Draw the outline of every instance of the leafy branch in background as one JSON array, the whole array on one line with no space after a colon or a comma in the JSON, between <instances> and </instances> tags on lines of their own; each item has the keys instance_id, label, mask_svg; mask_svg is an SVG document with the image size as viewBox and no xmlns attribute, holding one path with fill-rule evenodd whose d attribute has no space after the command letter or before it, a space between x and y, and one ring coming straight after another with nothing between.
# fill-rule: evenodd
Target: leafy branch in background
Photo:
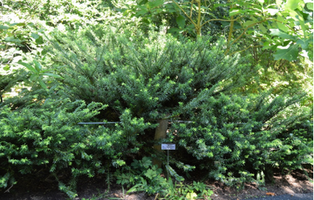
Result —
<instances>
[{"instance_id":1,"label":"leafy branch in background","mask_svg":"<svg viewBox=\"0 0 314 200\"><path fill-rule=\"evenodd\" d=\"M277 41L269 40L264 43L264 48L271 48L278 47L274 56L275 60L284 59L291 61L295 61L300 56L307 58L313 62L313 13L313 2L307 2L300 0L288 0L285 4L281 2L277 4L278 8L277 19L276 27L272 27L270 35L276 37ZM289 25L294 28L288 28Z\"/></svg>"},{"instance_id":2,"label":"leafy branch in background","mask_svg":"<svg viewBox=\"0 0 314 200\"><path fill-rule=\"evenodd\" d=\"M265 49L270 49L276 52L274 55L275 60L285 59L289 61L297 60L298 56L308 57L311 60L313 60L312 54L313 42L313 35L312 31L313 25L312 19L313 3L309 2L304 3L304 0L288 0L287 2L279 1L276 3L268 3L263 0L255 1L235 1L229 0L227 4L214 3L214 8L225 7L230 7L229 12L229 16L222 19L217 18L213 13L213 8L206 7L205 2L207 1L196 0L192 0L189 14L185 11L183 5L181 5L174 0L172 1L183 13L186 18L193 24L197 37L201 37L201 28L208 23L214 21L229 22L229 29L227 38L228 44L224 54L226 55L230 54L231 46L235 45L244 39L249 38L259 44L257 45L251 45L245 48L246 49L254 47L262 47ZM203 15L208 15L215 18L202 23ZM193 14L191 13L195 10L196 19L193 19ZM180 19L182 25L184 19ZM302 51L299 50L301 47Z\"/></svg>"},{"instance_id":3,"label":"leafy branch in background","mask_svg":"<svg viewBox=\"0 0 314 200\"><path fill-rule=\"evenodd\" d=\"M62 78L62 77L56 74L51 73L51 70L47 69L43 69L41 65L38 61L34 60L33 63L34 63L33 65L26 63L20 61L19 64L24 66L25 67L31 72L30 81L34 82L34 83L38 82L41 86L42 88L47 89L47 85L45 84L44 79L45 76L57 78Z\"/></svg>"},{"instance_id":4,"label":"leafy branch in background","mask_svg":"<svg viewBox=\"0 0 314 200\"><path fill-rule=\"evenodd\" d=\"M274 51L274 59L277 60L284 59L290 61L294 61L302 57L306 57L312 61L313 35L312 31L313 25L312 15L313 7L313 3L306 3L302 0L298 0L276 1L276 3L269 3L263 0L258 1L241 1L237 3L237 7L231 7L229 14L230 17L237 15L243 16L239 22L242 27L242 33L236 37L230 45L240 41L241 37L254 39L260 47ZM237 30L229 30L233 32Z\"/></svg>"}]
</instances>

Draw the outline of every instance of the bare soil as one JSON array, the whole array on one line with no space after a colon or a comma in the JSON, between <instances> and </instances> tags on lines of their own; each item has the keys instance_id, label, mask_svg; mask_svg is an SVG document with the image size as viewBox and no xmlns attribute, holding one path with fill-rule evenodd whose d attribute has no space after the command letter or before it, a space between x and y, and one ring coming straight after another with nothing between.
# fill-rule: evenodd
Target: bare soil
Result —
<instances>
[{"instance_id":1,"label":"bare soil","mask_svg":"<svg viewBox=\"0 0 314 200\"><path fill-rule=\"evenodd\" d=\"M233 188L227 187L222 183L215 181L208 181L207 183L214 193L210 198L213 200L241 200L243 199L260 197L270 195L279 195L288 194L293 195L297 193L313 193L313 166L311 169L307 169L308 176L304 174L304 172L300 170L296 170L286 175L281 175L279 172L274 174L274 183L269 183L262 187L258 187L254 184L246 184L244 190L238 191ZM68 198L65 193L59 191L56 182L49 179L49 177L42 180L32 178L31 175L20 177L17 184L4 190L0 190L0 200L67 200ZM130 194L126 194L126 193L121 186L115 186L112 184L109 192L104 176L92 179L80 179L77 186L78 196L75 200L82 200L86 199L95 200L120 199L129 200L151 200L155 199L155 196L148 196L144 193Z\"/></svg>"}]
</instances>

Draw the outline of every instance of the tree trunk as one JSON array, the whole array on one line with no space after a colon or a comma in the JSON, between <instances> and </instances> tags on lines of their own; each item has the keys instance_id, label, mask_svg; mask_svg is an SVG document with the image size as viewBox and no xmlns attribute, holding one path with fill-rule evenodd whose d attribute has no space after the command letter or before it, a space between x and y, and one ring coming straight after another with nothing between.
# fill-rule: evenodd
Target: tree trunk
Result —
<instances>
[{"instance_id":1,"label":"tree trunk","mask_svg":"<svg viewBox=\"0 0 314 200\"><path fill-rule=\"evenodd\" d=\"M155 133L154 139L156 143L162 139L166 138L166 133L168 125L168 119L164 119L157 121L159 122L159 126L156 128ZM162 162L158 158L154 158L156 159L153 159L153 165L158 165L159 168L161 168ZM155 150L161 152L161 145L159 144L155 144L154 147Z\"/></svg>"}]
</instances>

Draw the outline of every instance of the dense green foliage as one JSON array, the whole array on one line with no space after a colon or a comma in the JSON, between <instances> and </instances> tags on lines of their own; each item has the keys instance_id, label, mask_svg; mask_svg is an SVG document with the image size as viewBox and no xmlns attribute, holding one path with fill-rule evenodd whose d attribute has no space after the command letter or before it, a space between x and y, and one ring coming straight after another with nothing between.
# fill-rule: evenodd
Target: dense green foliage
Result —
<instances>
[{"instance_id":1,"label":"dense green foliage","mask_svg":"<svg viewBox=\"0 0 314 200\"><path fill-rule=\"evenodd\" d=\"M275 1L243 1L234 6L234 1L135 1L131 0L103 1L28 1L16 2L4 1L2 11L10 20L0 22L0 96L0 190L16 184L20 174L48 175L57 181L60 189L73 199L76 195L76 184L80 176L95 177L104 177L109 188L112 182L128 188L129 192L140 191L166 199L184 199L192 196L209 197L212 193L204 183L197 181L216 180L241 189L245 182L256 182L261 185L272 179L274 169L279 169L284 173L290 170L302 169L305 164L313 164L313 104L311 87L312 77L312 16L313 4L299 0ZM178 149L171 152L170 165L166 165L166 153L151 148L164 142L175 143ZM160 140L154 140L154 134L160 120L168 120L167 137ZM156 158L166 166L162 170L152 163ZM102 122L102 125L83 125L78 122ZM195 172L202 176L204 180L192 180ZM171 175L168 180L160 175L167 172ZM19 93L15 97L7 93L14 90ZM194 181L192 185L184 185L184 180Z\"/></svg>"},{"instance_id":2,"label":"dense green foliage","mask_svg":"<svg viewBox=\"0 0 314 200\"><path fill-rule=\"evenodd\" d=\"M295 94L293 98L286 98L282 96L272 97L269 93L245 96L228 96L234 87L242 86L254 72L254 67L243 64L245 58L225 57L223 53L223 42L211 43L210 40L201 39L195 42L188 41L180 42L171 37L160 35L151 35L148 40L132 38L127 41L123 35L116 37L111 34L84 32L80 43L71 41L78 36L72 34L67 38L64 34L57 38L57 47L61 53L59 57L63 58L68 67L59 69L59 73L63 78L63 84L67 89L69 96L74 99L83 99L89 102L93 101L107 103L114 112L101 114L100 119L115 120L120 116L124 109L129 109L135 117L143 117L145 121L153 122L159 119L166 118L173 121L180 120L189 120L194 123L182 124L172 124L171 131L177 131L176 136L169 134L168 142L175 141L186 150L180 153L188 152L192 157L188 160L178 160L178 163L194 162L201 160L199 167L210 170L209 177L218 179L230 184L241 183L252 180L252 176L276 166L282 169L288 168L292 169L299 168L311 151L311 141L310 126L296 131L297 122L305 126L311 115L311 111L299 106L300 112L292 114L287 111L293 107L298 108L294 104L302 100L302 94ZM153 135L152 131L147 130L148 135L144 140L138 139L142 145ZM59 44L65 44L66 54ZM177 156L184 158L184 154L177 153ZM216 167L214 162L223 163ZM55 63L63 61L57 59ZM96 37L101 34L102 38Z\"/></svg>"},{"instance_id":3,"label":"dense green foliage","mask_svg":"<svg viewBox=\"0 0 314 200\"><path fill-rule=\"evenodd\" d=\"M46 99L40 107L33 105L18 111L12 112L10 108L6 106L1 108L1 172L6 174L1 179L1 187L6 187L14 182L14 177L18 174L34 173L42 168L48 170L56 177L63 170L70 170L75 178L79 174L86 174L90 176L94 174L96 169L101 172L104 168L99 161L100 157L95 154L89 155L92 148L98 149L105 148L106 152L103 156L110 154L110 146L106 146L97 147L100 142L92 144L93 139L88 137L97 137L97 134L91 136L89 130L76 124L82 120L87 119L98 113L96 112L104 106L94 103L87 105L82 101L71 102L66 99L58 100Z\"/></svg>"},{"instance_id":4,"label":"dense green foliage","mask_svg":"<svg viewBox=\"0 0 314 200\"><path fill-rule=\"evenodd\" d=\"M305 111L287 115L285 119L280 118L281 112L287 107L296 101L292 99L286 102L282 97L273 98L272 100L265 96L256 96L242 97L235 95L229 97L222 94L216 98L212 97L203 99L202 104L198 105L201 111L191 119L194 123L182 124L172 124L172 131L176 131L177 137L172 136L171 140L175 141L186 150L186 152L194 157L197 161L193 160L191 157L187 160L184 155L180 155L184 163L196 164L201 169L206 169L208 177L220 180L228 185L239 186L245 182L256 181L257 174L263 171L267 175L266 179L271 181L273 168L288 169L300 168L303 162L310 162L308 155L312 150L312 137L309 131L312 125L306 125L311 113ZM301 129L298 123L302 123L305 127ZM185 110L191 109L190 104Z\"/></svg>"},{"instance_id":5,"label":"dense green foliage","mask_svg":"<svg viewBox=\"0 0 314 200\"><path fill-rule=\"evenodd\" d=\"M129 38L122 34L115 36L115 32L111 33L107 30L100 28L95 32L88 31L77 35L73 33L66 35L58 35L53 43L59 51L52 60L61 67L56 67L58 73L62 78L61 83L65 87L70 98L75 99L82 99L88 102L101 102L109 105L116 113L105 115L102 119L114 120L114 115L120 115L125 108L129 108L135 116L153 120L164 118L167 115L174 116L182 114L177 112L181 104L186 104L193 100L205 95L215 95L243 85L249 79L255 68L244 63L245 57L239 60L238 56L227 57L223 56L223 40L211 44L210 39L203 39L195 42L187 40L181 42L170 36L166 36L154 33L147 38L139 36ZM83 38L77 42L75 38Z\"/></svg>"},{"instance_id":6,"label":"dense green foliage","mask_svg":"<svg viewBox=\"0 0 314 200\"><path fill-rule=\"evenodd\" d=\"M35 104L30 105L20 110L13 111L7 106L1 107L1 114L1 172L5 173L1 180L1 187L7 187L9 180L12 184L16 174L21 174L34 173L41 169L48 170L57 180L59 175L71 173L73 178L72 182L75 183L75 178L82 174L91 177L98 173L105 173L111 165L116 166L123 165L125 162L119 159L132 152L136 152L138 147L133 147L134 138L146 128L151 126L149 123L144 123L142 119L132 118L127 110L121 115L121 125L117 125L114 129L109 129L100 126L96 129L89 128L77 124L82 121L88 121L106 107L99 103L91 103L87 105L81 100L72 102L68 99L55 100L53 99L46 99L39 107ZM62 187L62 182L60 179L59 183ZM68 192L72 190L64 190Z\"/></svg>"}]
</instances>

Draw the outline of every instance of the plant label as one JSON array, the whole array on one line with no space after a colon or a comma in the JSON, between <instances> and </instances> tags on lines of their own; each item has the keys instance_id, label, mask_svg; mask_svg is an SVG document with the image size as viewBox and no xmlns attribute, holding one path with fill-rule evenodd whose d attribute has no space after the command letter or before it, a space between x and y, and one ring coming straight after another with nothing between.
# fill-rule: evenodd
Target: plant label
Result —
<instances>
[{"instance_id":1,"label":"plant label","mask_svg":"<svg viewBox=\"0 0 314 200\"><path fill-rule=\"evenodd\" d=\"M175 150L176 146L175 144L161 144L161 150Z\"/></svg>"}]
</instances>

